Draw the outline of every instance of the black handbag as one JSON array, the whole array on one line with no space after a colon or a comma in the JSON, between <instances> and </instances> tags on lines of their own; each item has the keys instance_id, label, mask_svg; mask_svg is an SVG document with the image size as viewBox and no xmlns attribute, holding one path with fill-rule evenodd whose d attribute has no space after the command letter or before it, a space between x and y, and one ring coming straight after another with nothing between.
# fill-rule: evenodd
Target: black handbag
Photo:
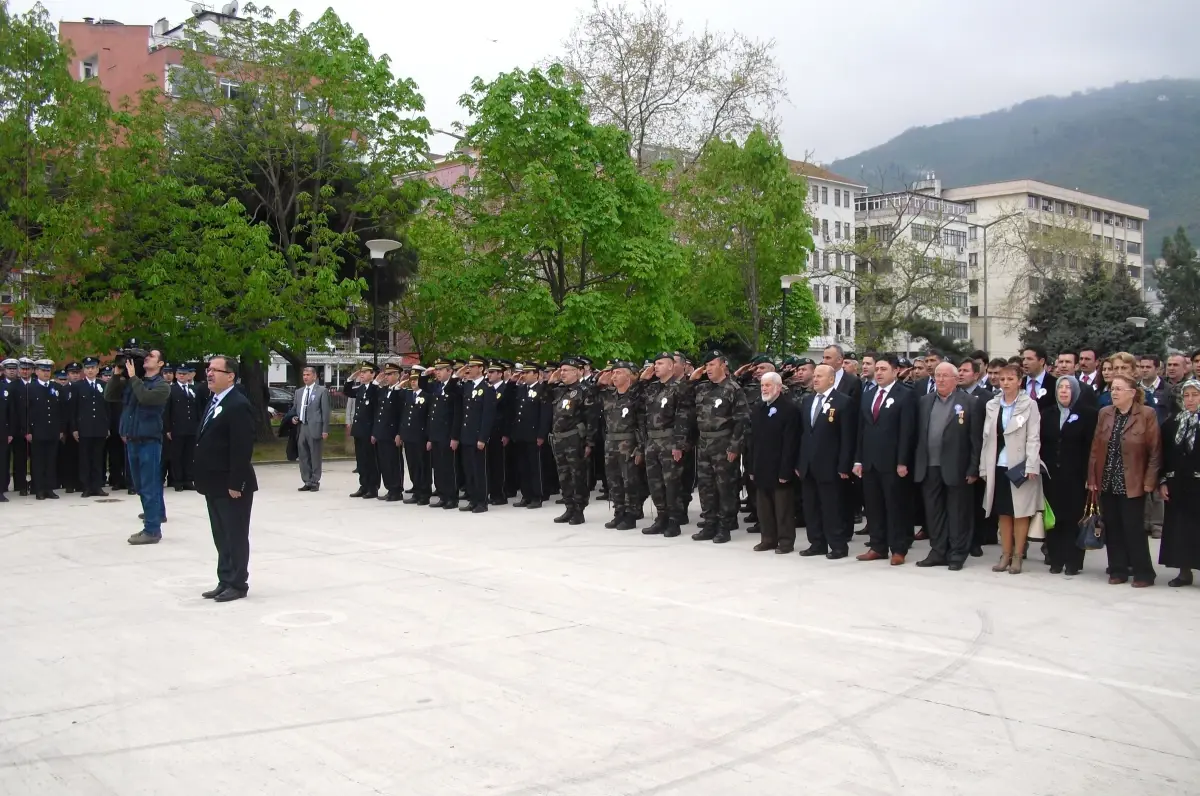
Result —
<instances>
[{"instance_id":1,"label":"black handbag","mask_svg":"<svg viewBox=\"0 0 1200 796\"><path fill-rule=\"evenodd\" d=\"M1084 550L1098 550L1104 548L1105 542L1104 524L1100 514L1094 493L1089 493L1083 516L1078 524L1077 547Z\"/></svg>"},{"instance_id":2,"label":"black handbag","mask_svg":"<svg viewBox=\"0 0 1200 796\"><path fill-rule=\"evenodd\" d=\"M1026 463L1023 461L1017 465L1006 469L1005 474L1013 486L1019 487L1028 480L1025 467Z\"/></svg>"}]
</instances>

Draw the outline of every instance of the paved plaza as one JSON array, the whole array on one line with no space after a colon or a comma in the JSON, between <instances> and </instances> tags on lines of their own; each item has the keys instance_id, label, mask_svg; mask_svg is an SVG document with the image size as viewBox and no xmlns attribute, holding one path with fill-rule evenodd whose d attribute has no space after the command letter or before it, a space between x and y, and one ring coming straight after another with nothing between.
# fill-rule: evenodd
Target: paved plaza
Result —
<instances>
[{"instance_id":1,"label":"paved plaza","mask_svg":"<svg viewBox=\"0 0 1200 796\"><path fill-rule=\"evenodd\" d=\"M1068 580L1035 563L1021 576L991 573L992 550L959 573L913 567L928 545L919 542L905 567L751 552L757 538L740 532L725 546L603 529L609 507L592 503L584 526L553 525L556 506L533 512L504 506L479 515L347 498L355 485L349 462L329 465L319 494L299 494L295 466L261 466L254 511L249 599L221 605L198 597L215 583L214 552L201 496L170 491L162 544L130 548L124 538L137 529L135 497L103 503L66 495L54 503L14 497L0 511L0 793L23 796L376 794L529 796L885 794L1098 794L1163 796L1200 793L1200 588L1168 589L1163 570L1154 589L1107 586L1103 554L1088 554L1084 575Z\"/></svg>"}]
</instances>

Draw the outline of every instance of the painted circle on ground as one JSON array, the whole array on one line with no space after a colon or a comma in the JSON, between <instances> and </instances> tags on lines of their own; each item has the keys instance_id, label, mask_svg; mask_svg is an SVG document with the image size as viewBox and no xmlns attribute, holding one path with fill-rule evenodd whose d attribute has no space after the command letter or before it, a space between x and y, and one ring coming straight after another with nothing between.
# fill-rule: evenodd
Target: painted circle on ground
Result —
<instances>
[{"instance_id":1,"label":"painted circle on ground","mask_svg":"<svg viewBox=\"0 0 1200 796\"><path fill-rule=\"evenodd\" d=\"M326 626L344 622L347 618L345 614L337 611L315 610L292 610L268 615L259 620L264 624L274 627L285 628L309 628Z\"/></svg>"}]
</instances>

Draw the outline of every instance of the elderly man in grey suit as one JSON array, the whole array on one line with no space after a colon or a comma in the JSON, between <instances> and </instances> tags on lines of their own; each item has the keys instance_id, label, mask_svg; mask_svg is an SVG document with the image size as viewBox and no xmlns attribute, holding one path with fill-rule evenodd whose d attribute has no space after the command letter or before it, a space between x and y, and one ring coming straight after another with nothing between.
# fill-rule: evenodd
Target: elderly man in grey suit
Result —
<instances>
[{"instance_id":1,"label":"elderly man in grey suit","mask_svg":"<svg viewBox=\"0 0 1200 796\"><path fill-rule=\"evenodd\" d=\"M297 426L297 446L299 455L300 471L304 484L298 491L318 492L322 471L322 458L323 444L329 435L331 423L331 406L329 391L317 382L315 369L307 366L303 371L304 386L294 394L293 421Z\"/></svg>"}]
</instances>

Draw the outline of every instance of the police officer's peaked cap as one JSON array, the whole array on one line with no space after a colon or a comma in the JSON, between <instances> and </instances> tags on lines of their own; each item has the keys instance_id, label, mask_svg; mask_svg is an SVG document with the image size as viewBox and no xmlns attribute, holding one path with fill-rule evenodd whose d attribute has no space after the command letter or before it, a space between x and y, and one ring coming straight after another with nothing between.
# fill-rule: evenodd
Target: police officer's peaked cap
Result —
<instances>
[{"instance_id":1,"label":"police officer's peaked cap","mask_svg":"<svg viewBox=\"0 0 1200 796\"><path fill-rule=\"evenodd\" d=\"M898 361L899 367L903 369L910 369L913 367L913 363L909 359L901 357Z\"/></svg>"},{"instance_id":2,"label":"police officer's peaked cap","mask_svg":"<svg viewBox=\"0 0 1200 796\"><path fill-rule=\"evenodd\" d=\"M64 369L59 369L53 373L55 379L67 379L67 371Z\"/></svg>"},{"instance_id":3,"label":"police officer's peaked cap","mask_svg":"<svg viewBox=\"0 0 1200 796\"><path fill-rule=\"evenodd\" d=\"M472 356L468 358L465 364L472 366L476 366L483 367L487 364L486 360L482 357L478 356Z\"/></svg>"},{"instance_id":4,"label":"police officer's peaked cap","mask_svg":"<svg viewBox=\"0 0 1200 796\"><path fill-rule=\"evenodd\" d=\"M105 376L110 376L113 374L113 370L111 366L106 366L101 370L100 375Z\"/></svg>"},{"instance_id":5,"label":"police officer's peaked cap","mask_svg":"<svg viewBox=\"0 0 1200 796\"><path fill-rule=\"evenodd\" d=\"M13 358L7 358L0 362L0 367L8 368L10 367L14 368L18 366L18 360Z\"/></svg>"},{"instance_id":6,"label":"police officer's peaked cap","mask_svg":"<svg viewBox=\"0 0 1200 796\"><path fill-rule=\"evenodd\" d=\"M359 364L359 370L369 370L374 372L376 369L373 363L369 361L364 361Z\"/></svg>"},{"instance_id":7,"label":"police officer's peaked cap","mask_svg":"<svg viewBox=\"0 0 1200 796\"><path fill-rule=\"evenodd\" d=\"M426 368L419 364L413 364L410 369L411 375L419 376L426 372Z\"/></svg>"},{"instance_id":8,"label":"police officer's peaked cap","mask_svg":"<svg viewBox=\"0 0 1200 796\"><path fill-rule=\"evenodd\" d=\"M395 362L388 362L383 365L383 371L390 373L397 373L401 372L401 365Z\"/></svg>"},{"instance_id":9,"label":"police officer's peaked cap","mask_svg":"<svg viewBox=\"0 0 1200 796\"><path fill-rule=\"evenodd\" d=\"M440 368L448 368L452 366L451 361L445 358L438 357L440 358L435 359L430 367L435 369Z\"/></svg>"},{"instance_id":10,"label":"police officer's peaked cap","mask_svg":"<svg viewBox=\"0 0 1200 796\"><path fill-rule=\"evenodd\" d=\"M65 372L77 372L82 370L82 366L79 362L73 361L65 366Z\"/></svg>"},{"instance_id":11,"label":"police officer's peaked cap","mask_svg":"<svg viewBox=\"0 0 1200 796\"><path fill-rule=\"evenodd\" d=\"M96 357L89 356L84 358L83 363L83 367L88 367L99 366L100 360Z\"/></svg>"},{"instance_id":12,"label":"police officer's peaked cap","mask_svg":"<svg viewBox=\"0 0 1200 796\"><path fill-rule=\"evenodd\" d=\"M176 366L176 373L195 373L195 367L188 363L184 363Z\"/></svg>"},{"instance_id":13,"label":"police officer's peaked cap","mask_svg":"<svg viewBox=\"0 0 1200 796\"><path fill-rule=\"evenodd\" d=\"M54 364L52 360L46 359L40 359L35 362L31 363L38 369L44 369L48 370L53 369Z\"/></svg>"},{"instance_id":14,"label":"police officer's peaked cap","mask_svg":"<svg viewBox=\"0 0 1200 796\"><path fill-rule=\"evenodd\" d=\"M22 367L26 367L31 368L35 366L35 364L33 360L27 357L22 357L18 360L18 364Z\"/></svg>"},{"instance_id":15,"label":"police officer's peaked cap","mask_svg":"<svg viewBox=\"0 0 1200 796\"><path fill-rule=\"evenodd\" d=\"M176 373L176 367L169 363L164 363L164 364L161 370L163 372Z\"/></svg>"},{"instance_id":16,"label":"police officer's peaked cap","mask_svg":"<svg viewBox=\"0 0 1200 796\"><path fill-rule=\"evenodd\" d=\"M506 367L501 360L492 360L487 366L486 370L492 372L502 372Z\"/></svg>"},{"instance_id":17,"label":"police officer's peaked cap","mask_svg":"<svg viewBox=\"0 0 1200 796\"><path fill-rule=\"evenodd\" d=\"M577 357L567 357L562 360L561 365L564 366L568 366L580 369L584 368L584 363L582 359Z\"/></svg>"}]
</instances>

